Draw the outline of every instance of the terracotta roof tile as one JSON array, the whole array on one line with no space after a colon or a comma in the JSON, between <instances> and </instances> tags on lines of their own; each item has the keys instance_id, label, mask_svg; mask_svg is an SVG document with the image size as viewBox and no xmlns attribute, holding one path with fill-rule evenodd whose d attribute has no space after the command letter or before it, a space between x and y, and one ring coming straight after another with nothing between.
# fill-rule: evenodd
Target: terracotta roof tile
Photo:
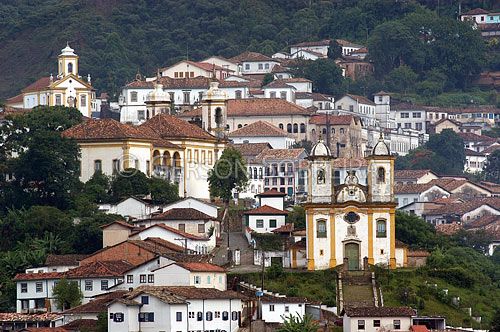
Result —
<instances>
[{"instance_id":1,"label":"terracotta roof tile","mask_svg":"<svg viewBox=\"0 0 500 332\"><path fill-rule=\"evenodd\" d=\"M489 12L481 8L475 8L461 15L473 15L488 14Z\"/></svg>"},{"instance_id":2,"label":"terracotta roof tile","mask_svg":"<svg viewBox=\"0 0 500 332\"><path fill-rule=\"evenodd\" d=\"M271 197L275 196L282 197L286 196L286 193L281 192L276 190L277 189L273 189L262 192L254 196L261 197Z\"/></svg>"},{"instance_id":3,"label":"terracotta roof tile","mask_svg":"<svg viewBox=\"0 0 500 332\"><path fill-rule=\"evenodd\" d=\"M255 209L249 210L244 212L245 215L286 215L289 213L286 211L280 210L273 207L266 205L264 205L260 207Z\"/></svg>"},{"instance_id":4,"label":"terracotta roof tile","mask_svg":"<svg viewBox=\"0 0 500 332\"><path fill-rule=\"evenodd\" d=\"M11 97L5 100L7 104L12 104L19 103L23 102L23 94L18 94L18 95Z\"/></svg>"},{"instance_id":5,"label":"terracotta roof tile","mask_svg":"<svg viewBox=\"0 0 500 332\"><path fill-rule=\"evenodd\" d=\"M151 218L153 220L209 220L215 219L214 218L200 211L193 208L173 208Z\"/></svg>"},{"instance_id":6,"label":"terracotta roof tile","mask_svg":"<svg viewBox=\"0 0 500 332\"><path fill-rule=\"evenodd\" d=\"M363 104L375 106L375 103L367 98L363 96L351 94L347 94L345 95Z\"/></svg>"},{"instance_id":7,"label":"terracotta roof tile","mask_svg":"<svg viewBox=\"0 0 500 332\"><path fill-rule=\"evenodd\" d=\"M396 184L394 187L394 193L397 194L419 194L433 187L434 186L440 187L439 185L431 183L417 184L414 183L410 184Z\"/></svg>"},{"instance_id":8,"label":"terracotta roof tile","mask_svg":"<svg viewBox=\"0 0 500 332\"><path fill-rule=\"evenodd\" d=\"M457 134L465 141L483 142L485 141L489 142L489 141L493 142L497 140L496 139L488 136L483 135L479 135L472 133L468 132L470 133L464 132L466 133L461 132Z\"/></svg>"},{"instance_id":9,"label":"terracotta roof tile","mask_svg":"<svg viewBox=\"0 0 500 332\"><path fill-rule=\"evenodd\" d=\"M276 60L269 57L260 53L247 51L229 59L230 61L238 63L245 62L254 62L269 61L273 61L277 62Z\"/></svg>"},{"instance_id":10,"label":"terracotta roof tile","mask_svg":"<svg viewBox=\"0 0 500 332\"><path fill-rule=\"evenodd\" d=\"M76 268L69 270L65 273L65 277L70 278L79 278L84 277L88 278L99 277L117 277L122 276L124 272L130 269L133 265L128 262L120 260L114 261L99 261L87 263Z\"/></svg>"},{"instance_id":11,"label":"terracotta roof tile","mask_svg":"<svg viewBox=\"0 0 500 332\"><path fill-rule=\"evenodd\" d=\"M395 170L394 176L395 180L402 179L409 179L416 180L421 177L427 174L427 173L431 173L433 172L429 169L425 169L421 170Z\"/></svg>"},{"instance_id":12,"label":"terracotta roof tile","mask_svg":"<svg viewBox=\"0 0 500 332\"><path fill-rule=\"evenodd\" d=\"M461 224L455 223L451 223L449 224L444 224L436 225L436 232L441 233L447 235L452 235L463 229L463 226Z\"/></svg>"},{"instance_id":13,"label":"terracotta roof tile","mask_svg":"<svg viewBox=\"0 0 500 332\"><path fill-rule=\"evenodd\" d=\"M350 115L329 115L328 118L330 125L349 125L353 122L354 116ZM327 115L326 115L320 114L322 115L314 115L309 119L309 123L313 124L322 125L326 125L327 123Z\"/></svg>"},{"instance_id":14,"label":"terracotta roof tile","mask_svg":"<svg viewBox=\"0 0 500 332\"><path fill-rule=\"evenodd\" d=\"M86 331L93 332L97 331L97 320L95 319L76 319L62 326L66 331Z\"/></svg>"},{"instance_id":15,"label":"terracotta roof tile","mask_svg":"<svg viewBox=\"0 0 500 332\"><path fill-rule=\"evenodd\" d=\"M128 294L126 298L133 299L142 294L148 294L168 303L177 303L181 304L190 299L243 299L244 297L239 293L232 291L223 291L212 288L198 288L191 286L140 286Z\"/></svg>"},{"instance_id":16,"label":"terracotta roof tile","mask_svg":"<svg viewBox=\"0 0 500 332\"><path fill-rule=\"evenodd\" d=\"M28 327L21 330L19 331L34 332L67 332L67 330L63 327Z\"/></svg>"},{"instance_id":17,"label":"terracotta roof tile","mask_svg":"<svg viewBox=\"0 0 500 332\"><path fill-rule=\"evenodd\" d=\"M354 43L346 40L340 39L336 39L337 43L338 43L342 46L345 47L360 48L364 47L364 46L357 44Z\"/></svg>"},{"instance_id":18,"label":"terracotta roof tile","mask_svg":"<svg viewBox=\"0 0 500 332\"><path fill-rule=\"evenodd\" d=\"M291 85L287 84L284 79L277 79L272 81L263 87L263 89L270 88L279 88L284 89L282 88L289 89L296 89Z\"/></svg>"},{"instance_id":19,"label":"terracotta roof tile","mask_svg":"<svg viewBox=\"0 0 500 332\"><path fill-rule=\"evenodd\" d=\"M16 281L29 280L36 280L55 279L59 279L64 277L66 273L62 272L49 272L45 273L19 273L12 279Z\"/></svg>"},{"instance_id":20,"label":"terracotta roof tile","mask_svg":"<svg viewBox=\"0 0 500 332\"><path fill-rule=\"evenodd\" d=\"M31 111L31 109L18 108L7 106L3 106L5 107L0 107L0 120L6 119L8 117L16 116L25 114L26 113Z\"/></svg>"},{"instance_id":21,"label":"terracotta roof tile","mask_svg":"<svg viewBox=\"0 0 500 332\"><path fill-rule=\"evenodd\" d=\"M57 313L30 314L13 313L0 313L0 322L43 322L52 321L63 317L61 314Z\"/></svg>"},{"instance_id":22,"label":"terracotta roof tile","mask_svg":"<svg viewBox=\"0 0 500 332\"><path fill-rule=\"evenodd\" d=\"M500 144L495 144L493 145L492 145L482 151L483 154L490 154L500 149Z\"/></svg>"},{"instance_id":23,"label":"terracotta roof tile","mask_svg":"<svg viewBox=\"0 0 500 332\"><path fill-rule=\"evenodd\" d=\"M175 264L180 266L192 272L226 272L226 271L223 267L209 263L199 262L176 262Z\"/></svg>"},{"instance_id":24,"label":"terracotta roof tile","mask_svg":"<svg viewBox=\"0 0 500 332\"><path fill-rule=\"evenodd\" d=\"M22 90L23 93L29 92L33 92L37 91L46 90L51 83L50 81L50 77L42 77L33 83L29 85L23 89Z\"/></svg>"},{"instance_id":25,"label":"terracotta roof tile","mask_svg":"<svg viewBox=\"0 0 500 332\"><path fill-rule=\"evenodd\" d=\"M346 307L344 310L348 317L410 317L416 315L416 312L412 308L408 307L356 307L358 308L350 307Z\"/></svg>"},{"instance_id":26,"label":"terracotta roof tile","mask_svg":"<svg viewBox=\"0 0 500 332\"><path fill-rule=\"evenodd\" d=\"M288 137L288 133L282 130L268 122L264 121L257 121L234 131L229 134L230 137Z\"/></svg>"},{"instance_id":27,"label":"terracotta roof tile","mask_svg":"<svg viewBox=\"0 0 500 332\"><path fill-rule=\"evenodd\" d=\"M159 227L164 229L168 231L183 237L186 238L194 240L203 241L207 241L210 239L203 237L197 236L174 228L160 223L161 224L156 224L142 229L135 233L133 234L136 234L153 227Z\"/></svg>"},{"instance_id":28,"label":"terracotta roof tile","mask_svg":"<svg viewBox=\"0 0 500 332\"><path fill-rule=\"evenodd\" d=\"M292 223L283 225L280 227L273 230L271 231L274 233L288 233L293 232L294 228L294 224Z\"/></svg>"},{"instance_id":29,"label":"terracotta roof tile","mask_svg":"<svg viewBox=\"0 0 500 332\"><path fill-rule=\"evenodd\" d=\"M242 155L242 156L246 158L251 157L255 157L263 151L263 150L272 149L272 146L268 143L244 143L240 144L231 144L230 146L238 150Z\"/></svg>"},{"instance_id":30,"label":"terracotta roof tile","mask_svg":"<svg viewBox=\"0 0 500 332\"><path fill-rule=\"evenodd\" d=\"M265 162L267 160L287 160L294 161L299 159L302 154L305 154L305 150L302 148L298 148L296 149L271 149L262 151L256 158Z\"/></svg>"},{"instance_id":31,"label":"terracotta roof tile","mask_svg":"<svg viewBox=\"0 0 500 332\"><path fill-rule=\"evenodd\" d=\"M137 227L133 225L128 223L129 222L118 220L109 223L101 226L99 227L103 229L115 224L122 226L126 228L133 229Z\"/></svg>"},{"instance_id":32,"label":"terracotta roof tile","mask_svg":"<svg viewBox=\"0 0 500 332\"><path fill-rule=\"evenodd\" d=\"M160 246L164 248L166 248L179 253L183 253L185 250L185 248L181 246L176 244L157 237L149 237L144 240L144 241L151 244L156 246Z\"/></svg>"},{"instance_id":33,"label":"terracotta roof tile","mask_svg":"<svg viewBox=\"0 0 500 332\"><path fill-rule=\"evenodd\" d=\"M189 138L207 140L215 140L215 137L209 134L201 128L188 122L171 115L164 114L160 114L155 116L139 126L139 129L147 128L155 132L159 136L164 139Z\"/></svg>"},{"instance_id":34,"label":"terracotta roof tile","mask_svg":"<svg viewBox=\"0 0 500 332\"><path fill-rule=\"evenodd\" d=\"M428 328L424 325L412 325L410 328L411 331L416 332L429 332Z\"/></svg>"},{"instance_id":35,"label":"terracotta roof tile","mask_svg":"<svg viewBox=\"0 0 500 332\"><path fill-rule=\"evenodd\" d=\"M481 206L487 205L495 209L500 211L500 197L487 197L485 198L480 198L470 199L463 202L452 203L444 204L440 207L432 210L429 214L436 215L458 215L460 216L466 213L476 209Z\"/></svg>"},{"instance_id":36,"label":"terracotta roof tile","mask_svg":"<svg viewBox=\"0 0 500 332\"><path fill-rule=\"evenodd\" d=\"M89 256L88 255L74 254L58 255L52 254L48 254L47 257L45 261L45 265L50 267L51 266L78 266L80 261Z\"/></svg>"},{"instance_id":37,"label":"terracotta roof tile","mask_svg":"<svg viewBox=\"0 0 500 332\"><path fill-rule=\"evenodd\" d=\"M424 250L408 250L407 255L409 257L426 257L430 256L430 253L428 251Z\"/></svg>"}]
</instances>

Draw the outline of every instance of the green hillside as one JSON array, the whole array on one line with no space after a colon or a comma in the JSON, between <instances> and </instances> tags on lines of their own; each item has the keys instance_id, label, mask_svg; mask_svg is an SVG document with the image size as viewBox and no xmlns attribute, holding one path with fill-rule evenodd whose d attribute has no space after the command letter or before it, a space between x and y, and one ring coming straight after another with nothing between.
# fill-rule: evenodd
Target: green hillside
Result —
<instances>
[{"instance_id":1,"label":"green hillside","mask_svg":"<svg viewBox=\"0 0 500 332\"><path fill-rule=\"evenodd\" d=\"M344 38L364 43L378 24L399 18L418 9L420 5L415 1L377 0L218 0L67 0L8 0L0 2L0 99L15 95L20 89L40 77L56 71L56 57L67 40L81 57L80 75L92 74L95 88L116 93L122 85L132 78L138 70L151 75L157 67L168 65L186 57L197 60L209 55L233 56L247 49L270 54L296 42L327 37ZM440 16L454 18L458 1L443 1L439 10ZM480 5L487 8L493 5L492 1L462 1L464 10ZM431 10L435 10L436 1L420 1Z\"/></svg>"}]
</instances>

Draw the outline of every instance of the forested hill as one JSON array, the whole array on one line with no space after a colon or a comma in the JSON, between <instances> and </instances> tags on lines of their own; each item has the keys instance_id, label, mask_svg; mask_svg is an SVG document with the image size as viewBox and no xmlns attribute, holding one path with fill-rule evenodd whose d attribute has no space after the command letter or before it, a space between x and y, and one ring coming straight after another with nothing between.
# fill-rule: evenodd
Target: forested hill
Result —
<instances>
[{"instance_id":1,"label":"forested hill","mask_svg":"<svg viewBox=\"0 0 500 332\"><path fill-rule=\"evenodd\" d=\"M14 95L21 89L41 76L56 72L56 57L68 41L81 57L80 75L92 74L94 86L100 90L115 92L139 70L143 73L152 74L157 67L171 64L180 59L188 57L197 61L208 55L233 56L245 50L258 51L269 55L295 42L318 39L326 37L343 38L365 43L373 28L386 21L400 18L422 6L435 10L436 0L417 1L407 0L153 0L2 0L0 4L0 100ZM458 0L441 0L440 16L456 17ZM461 0L463 10L480 6L488 9L496 0Z\"/></svg>"}]
</instances>

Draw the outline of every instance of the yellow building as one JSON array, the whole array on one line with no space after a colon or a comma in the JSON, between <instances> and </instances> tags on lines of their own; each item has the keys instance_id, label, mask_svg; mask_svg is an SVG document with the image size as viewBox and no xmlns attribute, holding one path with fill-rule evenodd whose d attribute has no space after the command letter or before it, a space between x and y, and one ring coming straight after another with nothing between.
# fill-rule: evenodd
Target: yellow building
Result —
<instances>
[{"instance_id":1,"label":"yellow building","mask_svg":"<svg viewBox=\"0 0 500 332\"><path fill-rule=\"evenodd\" d=\"M57 105L75 107L86 117L91 117L92 111L95 111L95 91L91 85L90 74L84 81L79 74L79 57L75 54L73 49L68 45L60 51L62 52L58 57L58 73L55 78L52 74L48 77L43 77L28 86L22 90L20 95L7 100L7 106L16 107L20 107L28 109L41 105L55 106ZM8 104L10 99L13 104Z\"/></svg>"},{"instance_id":2,"label":"yellow building","mask_svg":"<svg viewBox=\"0 0 500 332\"><path fill-rule=\"evenodd\" d=\"M364 263L389 265L392 269L405 264L397 261L395 231L395 212L396 204L394 200L394 157L381 136L370 156L366 158L368 163L367 178L366 184L361 184L354 169L349 172L343 183L336 185L333 180L334 169L333 164L333 158L328 147L320 140L311 151L310 160L308 200L305 206L307 222L306 227L306 240L307 266L308 270L317 270L333 268L341 264L346 264L349 270L358 270L364 268Z\"/></svg>"}]
</instances>

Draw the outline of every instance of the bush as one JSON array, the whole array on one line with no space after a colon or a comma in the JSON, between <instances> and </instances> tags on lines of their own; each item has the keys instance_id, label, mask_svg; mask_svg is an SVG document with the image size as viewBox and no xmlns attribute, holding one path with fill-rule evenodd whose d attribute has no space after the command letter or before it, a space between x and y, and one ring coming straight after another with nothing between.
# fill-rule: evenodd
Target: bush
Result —
<instances>
[{"instance_id":1,"label":"bush","mask_svg":"<svg viewBox=\"0 0 500 332\"><path fill-rule=\"evenodd\" d=\"M272 265L268 268L267 269L267 277L270 279L276 279L280 278L284 275L284 271L282 266L279 264L270 264Z\"/></svg>"},{"instance_id":2,"label":"bush","mask_svg":"<svg viewBox=\"0 0 500 332\"><path fill-rule=\"evenodd\" d=\"M471 274L471 273L463 268L459 267L454 268L438 269L433 269L428 272L429 276L430 276L446 280L451 284L463 288L469 288L474 286L476 280Z\"/></svg>"}]
</instances>

